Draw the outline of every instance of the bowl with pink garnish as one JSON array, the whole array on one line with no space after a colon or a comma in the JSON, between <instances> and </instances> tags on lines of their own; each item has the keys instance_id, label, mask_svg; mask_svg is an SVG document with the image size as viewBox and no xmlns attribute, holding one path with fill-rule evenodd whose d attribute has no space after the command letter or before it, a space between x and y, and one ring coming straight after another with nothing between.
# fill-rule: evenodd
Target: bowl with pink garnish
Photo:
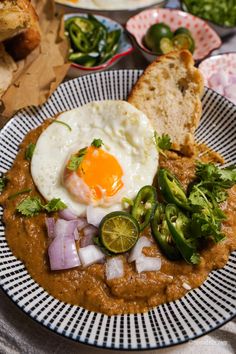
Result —
<instances>
[{"instance_id":1,"label":"bowl with pink garnish","mask_svg":"<svg viewBox=\"0 0 236 354\"><path fill-rule=\"evenodd\" d=\"M204 77L205 85L206 86L212 89L220 94L224 96L235 104L236 104L236 52L231 52L227 53L224 53L212 56L202 61L199 67Z\"/></svg>"}]
</instances>

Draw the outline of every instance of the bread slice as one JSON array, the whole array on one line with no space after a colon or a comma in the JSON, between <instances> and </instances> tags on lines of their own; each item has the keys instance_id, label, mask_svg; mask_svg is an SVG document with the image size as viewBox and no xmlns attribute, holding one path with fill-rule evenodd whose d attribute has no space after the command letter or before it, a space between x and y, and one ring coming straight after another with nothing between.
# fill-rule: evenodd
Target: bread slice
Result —
<instances>
[{"instance_id":1,"label":"bread slice","mask_svg":"<svg viewBox=\"0 0 236 354\"><path fill-rule=\"evenodd\" d=\"M14 58L16 60L22 59L26 57L29 53L39 45L41 39L39 25L38 21L38 17L30 0L4 0L0 2L0 42L5 41L6 48Z\"/></svg>"},{"instance_id":2,"label":"bread slice","mask_svg":"<svg viewBox=\"0 0 236 354\"><path fill-rule=\"evenodd\" d=\"M8 53L7 55L3 45L0 42L0 99L10 85L12 81L13 76L13 72L15 71L17 67L15 63Z\"/></svg>"},{"instance_id":3,"label":"bread slice","mask_svg":"<svg viewBox=\"0 0 236 354\"><path fill-rule=\"evenodd\" d=\"M157 58L153 63L148 66L133 88L127 101L137 108L144 112L151 121L155 130L157 131L158 135L167 134L170 136L172 143L172 148L181 152L185 155L190 156L194 153L194 133L199 123L202 111L201 101L201 97L203 93L203 79L199 70L194 67L194 62L191 53L186 50L172 52Z\"/></svg>"}]
</instances>

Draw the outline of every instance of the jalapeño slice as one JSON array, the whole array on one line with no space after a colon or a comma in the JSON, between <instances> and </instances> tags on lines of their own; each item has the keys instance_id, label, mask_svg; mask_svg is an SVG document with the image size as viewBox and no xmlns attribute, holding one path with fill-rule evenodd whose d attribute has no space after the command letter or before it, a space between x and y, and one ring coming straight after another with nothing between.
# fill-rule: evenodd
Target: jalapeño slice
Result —
<instances>
[{"instance_id":1,"label":"jalape\u00f1o slice","mask_svg":"<svg viewBox=\"0 0 236 354\"><path fill-rule=\"evenodd\" d=\"M99 231L100 239L104 247L111 252L116 254L121 253L127 252L129 250L134 246L137 241L139 234L139 226L137 221L129 214L125 212L112 212L105 216L102 220L99 227Z\"/></svg>"}]
</instances>

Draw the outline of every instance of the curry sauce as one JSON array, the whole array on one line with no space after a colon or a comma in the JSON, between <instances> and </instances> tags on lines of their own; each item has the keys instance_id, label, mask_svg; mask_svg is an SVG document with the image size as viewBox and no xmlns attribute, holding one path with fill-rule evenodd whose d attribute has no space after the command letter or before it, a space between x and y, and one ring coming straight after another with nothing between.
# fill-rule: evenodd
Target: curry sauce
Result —
<instances>
[{"instance_id":1,"label":"curry sauce","mask_svg":"<svg viewBox=\"0 0 236 354\"><path fill-rule=\"evenodd\" d=\"M78 305L90 310L104 313L108 315L143 312L154 306L180 298L189 290L201 285L211 270L223 267L227 262L230 252L236 249L236 186L230 189L228 199L222 204L222 208L227 216L227 220L223 222L222 231L227 236L222 242L215 244L210 241L202 248L200 264L196 266L188 264L183 260L171 261L166 258L154 242L152 247L142 249L145 255L162 257L161 271L144 272L139 274L135 271L134 264L127 263L127 254L122 255L124 262L124 277L107 281L105 275L105 264L96 264L84 269L80 267L61 271L51 271L47 254L49 242L45 222L46 214L42 213L36 216L28 218L16 213L16 206L24 199L26 195L19 195L12 199L7 199L10 195L25 189L32 189L27 195L34 196L39 195L30 175L30 164L25 159L25 150L30 143L35 143L41 132L49 125L50 119L43 125L32 131L25 138L13 166L7 174L9 183L0 197L0 202L4 207L4 217L6 237L13 254L24 263L32 278L53 296L60 300L74 305ZM165 167L172 171L186 187L194 177L196 155L192 158L183 157L173 152L167 152L167 158L160 156L160 166ZM199 145L196 153L202 155L202 161L222 162L221 156L207 149L204 145ZM140 234L151 238L151 230L147 228Z\"/></svg>"}]
</instances>

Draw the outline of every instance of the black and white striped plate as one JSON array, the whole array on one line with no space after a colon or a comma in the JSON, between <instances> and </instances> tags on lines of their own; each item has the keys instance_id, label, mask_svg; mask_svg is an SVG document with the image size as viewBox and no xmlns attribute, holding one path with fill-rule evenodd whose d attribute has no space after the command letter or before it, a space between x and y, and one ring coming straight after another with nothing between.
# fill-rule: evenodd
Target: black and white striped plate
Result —
<instances>
[{"instance_id":1,"label":"black and white striped plate","mask_svg":"<svg viewBox=\"0 0 236 354\"><path fill-rule=\"evenodd\" d=\"M63 303L52 297L32 279L21 262L14 257L6 241L4 233L4 226L0 221L0 284L4 290L16 304L35 320L57 333L77 341L105 348L130 349L145 349L165 347L187 341L198 337L220 326L232 318L236 313L236 252L232 253L226 266L222 269L212 272L201 287L193 290L179 300L156 307L144 314L122 315L109 317L99 313L90 312L82 308ZM60 85L48 101L41 108L28 108L18 113L2 130L0 134L0 173L4 173L10 168L15 157L20 143L27 132L41 124L45 119L59 112L77 107L94 100L113 99L125 99L141 72L136 69L104 72L81 77ZM206 89L203 99L203 115L200 126L196 133L197 140L204 142L223 155L229 164L236 163L236 107L231 103L213 91ZM0 209L0 217L4 211Z\"/></svg>"}]
</instances>

